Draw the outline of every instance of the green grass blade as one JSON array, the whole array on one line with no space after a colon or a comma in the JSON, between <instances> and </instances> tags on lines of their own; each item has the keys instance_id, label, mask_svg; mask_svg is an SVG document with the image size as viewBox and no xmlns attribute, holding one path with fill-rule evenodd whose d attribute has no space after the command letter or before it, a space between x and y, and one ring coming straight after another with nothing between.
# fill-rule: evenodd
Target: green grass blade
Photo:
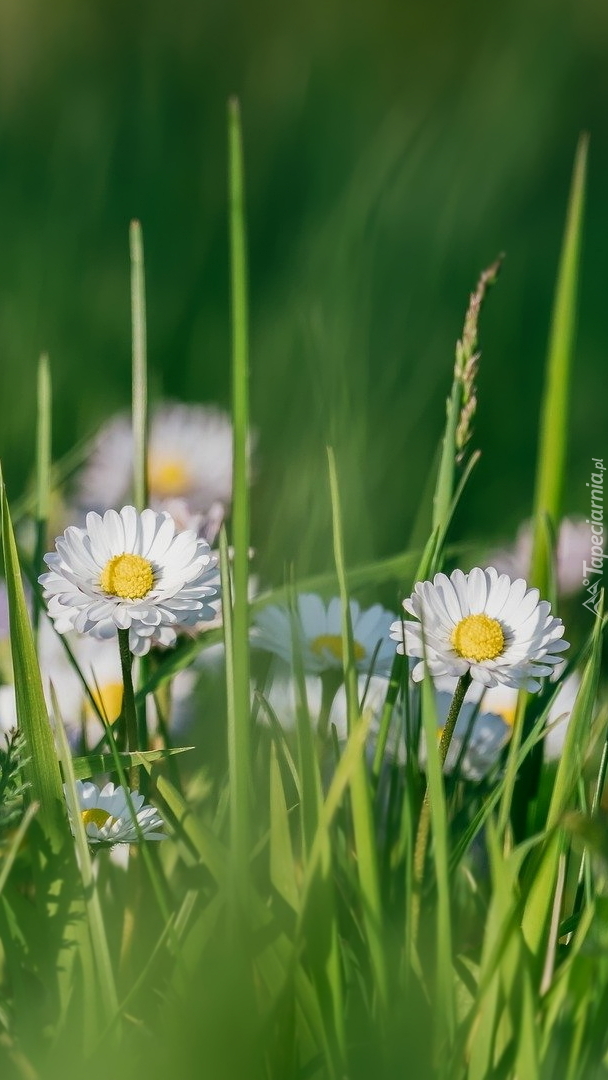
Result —
<instances>
[{"instance_id":1,"label":"green grass blade","mask_svg":"<svg viewBox=\"0 0 608 1080\"><path fill-rule=\"evenodd\" d=\"M427 773L428 795L433 841L433 855L437 888L436 980L436 1037L438 1046L454 1042L455 1018L453 990L455 981L453 973L447 811L443 774L437 738L438 729L434 686L430 677L426 675L422 687L422 718L427 750Z\"/></svg>"},{"instance_id":2,"label":"green grass blade","mask_svg":"<svg viewBox=\"0 0 608 1080\"><path fill-rule=\"evenodd\" d=\"M37 575L43 571L43 556L45 552L51 493L51 449L52 427L52 397L50 368L48 354L43 354L40 358L38 367L37 388L36 470L36 547L34 559L34 568ZM42 603L39 591L35 589L33 600L33 626L37 634Z\"/></svg>"},{"instance_id":3,"label":"green grass blade","mask_svg":"<svg viewBox=\"0 0 608 1080\"><path fill-rule=\"evenodd\" d=\"M72 762L72 768L76 779L84 779L110 772L115 768L116 758L111 754L92 753L80 757L74 758ZM119 752L117 756L122 768L127 771L138 765L142 765L146 762L160 761L170 757L193 749L193 747L176 747L149 751L139 751L131 753L125 752Z\"/></svg>"},{"instance_id":4,"label":"green grass blade","mask_svg":"<svg viewBox=\"0 0 608 1080\"><path fill-rule=\"evenodd\" d=\"M231 779L232 845L236 862L244 874L248 865L250 848L250 801L249 792L251 727L250 710L249 617L248 591L250 518L248 465L249 417L248 311L242 139L239 102L232 97L228 104L229 173L228 184L231 267L232 343L233 489L232 539L234 548L233 567L233 619L232 630L234 698Z\"/></svg>"},{"instance_id":5,"label":"green grass blade","mask_svg":"<svg viewBox=\"0 0 608 1080\"><path fill-rule=\"evenodd\" d=\"M571 367L575 335L578 279L583 219L588 143L588 137L585 133L580 138L576 154L555 295L547 359L546 380L541 412L534 506L534 536L530 580L544 595L549 581L549 568L545 543L543 518L547 516L555 529L559 517L565 466Z\"/></svg>"},{"instance_id":6,"label":"green grass blade","mask_svg":"<svg viewBox=\"0 0 608 1080\"><path fill-rule=\"evenodd\" d=\"M65 813L61 779L56 750L47 712L31 626L29 620L19 565L18 555L2 475L0 471L0 486L3 553L9 609L11 646L18 724L24 735L29 759L25 767L26 777L30 784L30 797L41 805L37 819L54 849L70 836Z\"/></svg>"},{"instance_id":7,"label":"green grass blade","mask_svg":"<svg viewBox=\"0 0 608 1080\"><path fill-rule=\"evenodd\" d=\"M289 817L276 745L272 741L270 751L270 873L272 884L289 905L297 912L299 905L299 897L295 873L295 864L291 840Z\"/></svg>"},{"instance_id":8,"label":"green grass blade","mask_svg":"<svg viewBox=\"0 0 608 1080\"><path fill-rule=\"evenodd\" d=\"M2 861L0 868L0 895L1 895L8 879L10 871L24 839L30 824L38 810L38 804L34 802L29 804L24 815L9 844L3 852Z\"/></svg>"},{"instance_id":9,"label":"green grass blade","mask_svg":"<svg viewBox=\"0 0 608 1080\"><path fill-rule=\"evenodd\" d=\"M549 835L547 841L528 874L527 895L522 921L522 929L529 948L533 954L539 955L546 939L562 844L560 825L563 816L568 808L581 772L581 744L591 716L598 686L601 658L602 634L605 624L598 616L594 629L591 655L584 670L580 688L573 707L562 753L559 760L546 825Z\"/></svg>"},{"instance_id":10,"label":"green grass blade","mask_svg":"<svg viewBox=\"0 0 608 1080\"><path fill-rule=\"evenodd\" d=\"M364 758L360 756L356 763L351 780L351 796L353 824L364 919L373 972L381 1011L386 1008L388 1001L388 983L382 930L384 925L370 785ZM345 568L339 486L334 453L328 447L329 476L331 493L334 553L342 610L342 641L348 725L349 732L353 731L359 720L358 684L348 589Z\"/></svg>"},{"instance_id":11,"label":"green grass blade","mask_svg":"<svg viewBox=\"0 0 608 1080\"><path fill-rule=\"evenodd\" d=\"M59 713L56 696L52 688L53 710L56 722L55 727L62 767L65 779L66 800L69 808L74 831L75 844L84 893L84 901L91 943L95 960L95 970L99 987L105 1022L115 1015L118 1009L118 1001L112 965L103 919L101 905L94 874L87 836L81 815L71 754L64 726Z\"/></svg>"},{"instance_id":12,"label":"green grass blade","mask_svg":"<svg viewBox=\"0 0 608 1080\"><path fill-rule=\"evenodd\" d=\"M148 504L148 490L147 450L148 432L147 409L147 342L144 257L142 229L139 221L133 220L130 224L129 237L131 268L132 361L132 418L133 440L133 489L134 505L138 511L142 511Z\"/></svg>"}]
</instances>

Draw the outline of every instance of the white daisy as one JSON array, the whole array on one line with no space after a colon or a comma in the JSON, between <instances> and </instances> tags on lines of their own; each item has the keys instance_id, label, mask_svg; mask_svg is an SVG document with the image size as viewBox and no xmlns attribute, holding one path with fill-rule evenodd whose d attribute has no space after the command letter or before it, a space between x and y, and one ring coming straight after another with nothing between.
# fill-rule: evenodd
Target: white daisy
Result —
<instances>
[{"instance_id":1,"label":"white daisy","mask_svg":"<svg viewBox=\"0 0 608 1080\"><path fill-rule=\"evenodd\" d=\"M492 567L486 570L475 568L467 575L456 569L449 577L439 572L432 581L418 582L411 597L403 602L404 609L415 619L395 622L391 628L391 637L399 642L396 650L421 659L411 673L415 682L423 679L425 662L432 677L448 675L461 676L469 672L473 680L490 687L500 683L533 691L540 689L539 677L550 675L569 645L562 637L564 630L561 620L552 616L550 603L540 600L538 589L529 589L523 579L512 580Z\"/></svg>"},{"instance_id":2,"label":"white daisy","mask_svg":"<svg viewBox=\"0 0 608 1080\"><path fill-rule=\"evenodd\" d=\"M298 598L296 627L297 637L296 646L301 655L305 672L318 673L330 669L342 669L343 659L341 627L342 609L340 598L333 598L327 606L317 594L300 594ZM381 674L389 672L395 652L388 636L394 615L378 604L362 611L357 601L350 601L356 665L359 672ZM292 639L290 614L286 606L268 605L255 616L252 644L288 661L292 660Z\"/></svg>"},{"instance_id":3,"label":"white daisy","mask_svg":"<svg viewBox=\"0 0 608 1080\"><path fill-rule=\"evenodd\" d=\"M144 796L135 791L129 793L137 825L134 821L124 787L109 783L100 789L92 782L76 781L76 788L81 814L88 840L91 845L108 845L139 842L141 833L145 840L161 840L167 838L161 831L164 823L155 808L144 804ZM70 822L73 833L73 823Z\"/></svg>"},{"instance_id":4,"label":"white daisy","mask_svg":"<svg viewBox=\"0 0 608 1080\"><path fill-rule=\"evenodd\" d=\"M194 627L200 620L216 618L208 599L217 595L217 588L211 582L217 564L208 544L189 530L176 534L174 522L168 513L157 513L149 508L139 513L130 505L120 511L108 510L102 518L94 512L87 514L85 530L71 525L56 542L56 552L44 556L50 571L39 578L57 631L63 634L73 629L100 638L114 637L118 629L129 630L129 644L134 655L145 655L153 644L174 645L178 626Z\"/></svg>"},{"instance_id":5,"label":"white daisy","mask_svg":"<svg viewBox=\"0 0 608 1080\"><path fill-rule=\"evenodd\" d=\"M152 410L148 446L148 478L150 505L157 510L166 509L187 527L201 530L206 539L212 542L231 503L232 493L232 424L227 414L211 406L166 403ZM81 507L100 511L120 506L131 494L133 460L131 420L127 415L118 415L101 429L89 461L80 474L77 496Z\"/></svg>"},{"instance_id":6,"label":"white daisy","mask_svg":"<svg viewBox=\"0 0 608 1080\"><path fill-rule=\"evenodd\" d=\"M558 529L555 557L555 568L557 589L559 596L568 597L581 591L584 576L583 569L585 562L590 560L592 539L589 523L581 518L567 517L561 521ZM491 557L490 562L501 573L506 573L512 577L526 577L530 570L533 537L532 522L526 521L519 527L514 544L510 547L496 551Z\"/></svg>"}]
</instances>

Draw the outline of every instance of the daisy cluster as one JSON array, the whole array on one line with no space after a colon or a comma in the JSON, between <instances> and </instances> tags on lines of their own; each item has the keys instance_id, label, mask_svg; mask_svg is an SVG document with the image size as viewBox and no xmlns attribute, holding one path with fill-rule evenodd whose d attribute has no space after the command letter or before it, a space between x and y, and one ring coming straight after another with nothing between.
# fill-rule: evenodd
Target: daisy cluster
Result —
<instances>
[{"instance_id":1,"label":"daisy cluster","mask_svg":"<svg viewBox=\"0 0 608 1080\"><path fill-rule=\"evenodd\" d=\"M130 419L118 415L100 432L75 485L77 525L69 525L45 559L49 571L39 578L49 615L40 620L38 642L44 691L50 704L52 679L72 745L86 749L103 737L105 726L121 717L124 679L116 641L121 633L133 657L174 645L180 632L192 633L222 624L217 557L211 548L232 499L232 426L227 416L215 408L169 404L158 407L151 416L148 458L149 507L140 513L127 502L132 482L133 452ZM564 628L549 606L516 570L529 557L530 531L526 525L513 551L496 557L497 566L436 574L432 581L419 581L403 604L402 618L377 603L365 608L352 599L349 606L360 706L371 714L369 753L374 754L397 653L407 658L407 686L391 719L385 747L387 758L402 765L407 752L403 723L403 695L408 695L408 714L420 716L419 682L427 675L434 684L439 737L446 723L458 679L466 678L468 687L443 768L467 780L481 781L496 765L510 734L519 690L535 692L563 666ZM296 703L292 664L296 655L304 670L308 712L322 742L330 729L341 742L348 736L342 601L302 592L292 612L284 604L270 603L258 610L251 629L252 646L273 658L264 703L287 729L295 725ZM136 792L131 797L132 813L124 789L86 784L77 787L87 834L92 844L131 842L143 835L160 839L161 820ZM172 681L170 692L172 717L188 717L195 675L185 670ZM576 551L576 525L563 523L558 550L558 579L561 591L568 591L566 567L569 552ZM579 684L571 678L558 695L548 721L563 731ZM16 722L14 689L0 685L0 729L8 732ZM427 752L419 728L414 747L423 767ZM8 630L0 591L0 639ZM68 658L61 638L66 634L73 658ZM154 707L147 715L149 731L154 729ZM552 751L559 752L559 739L554 734Z\"/></svg>"},{"instance_id":2,"label":"daisy cluster","mask_svg":"<svg viewBox=\"0 0 608 1080\"><path fill-rule=\"evenodd\" d=\"M419 582L403 605L407 618L399 619L378 604L364 611L353 600L349 604L361 707L372 712L370 750L372 754L388 689L388 678L396 652L409 657L412 692L427 671L436 686L436 709L440 733L446 721L457 679L465 675L471 684L456 725L444 767L447 773L458 767L460 777L478 781L492 769L509 738L519 689L539 690L542 678L554 674L569 643L563 640L564 624L552 615L549 604L521 578L514 580L491 569L475 568L467 575L458 569L449 576L438 573L432 581ZM342 605L336 597L327 604L314 594L299 595L295 613L276 605L265 606L256 617L252 637L253 644L277 658L267 692L267 704L287 726L296 726L296 693L290 669L294 654L298 653L306 673L307 708L313 725L319 725L328 675L341 671L344 665L342 641ZM344 687L340 685L331 703L328 719L340 741L347 737L347 713ZM567 705L565 718L560 712L557 700L549 720L567 720L577 688L571 683L561 705ZM394 734L386 749L397 762L405 759L405 741ZM414 715L418 703L413 695L408 711ZM551 752L560 750L554 735ZM421 737L421 761L425 758L424 741Z\"/></svg>"}]
</instances>

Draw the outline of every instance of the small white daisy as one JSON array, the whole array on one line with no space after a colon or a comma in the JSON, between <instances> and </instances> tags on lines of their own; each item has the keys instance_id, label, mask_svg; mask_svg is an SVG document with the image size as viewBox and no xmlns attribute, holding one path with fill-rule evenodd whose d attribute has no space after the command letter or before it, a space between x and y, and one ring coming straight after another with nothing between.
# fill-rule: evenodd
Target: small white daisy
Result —
<instances>
[{"instance_id":1,"label":"small white daisy","mask_svg":"<svg viewBox=\"0 0 608 1080\"><path fill-rule=\"evenodd\" d=\"M339 597L332 599L327 606L317 594L299 594L297 605L297 648L301 655L305 672L315 674L330 669L342 670L343 658L341 625L342 607ZM378 604L362 611L357 601L350 601L356 668L363 673L385 674L390 670L394 655L394 649L390 641L389 632L394 615ZM252 644L289 662L292 658L292 639L290 613L286 607L269 604L255 616Z\"/></svg>"},{"instance_id":2,"label":"small white daisy","mask_svg":"<svg viewBox=\"0 0 608 1080\"><path fill-rule=\"evenodd\" d=\"M215 407L172 403L166 403L155 408L151 415L148 446L148 480L150 505L157 510L167 510L189 528L194 528L212 542L231 503L232 495L232 425L229 416ZM130 496L132 481L132 433L130 417L119 414L101 429L89 461L80 473L77 498L82 508L102 511L120 506Z\"/></svg>"},{"instance_id":3,"label":"small white daisy","mask_svg":"<svg viewBox=\"0 0 608 1080\"><path fill-rule=\"evenodd\" d=\"M71 525L56 542L56 552L44 556L50 571L39 578L56 630L63 634L73 629L100 638L114 637L119 629L129 630L129 644L134 655L145 655L153 644L168 646L174 644L179 626L193 627L201 620L214 619L216 614L208 600L218 594L212 582L217 564L208 544L190 531L176 533L175 524L168 513L157 513L149 508L139 513L130 505L120 511L108 510L102 518L94 512L87 514L85 530Z\"/></svg>"},{"instance_id":4,"label":"small white daisy","mask_svg":"<svg viewBox=\"0 0 608 1080\"><path fill-rule=\"evenodd\" d=\"M139 831L134 821L124 787L109 783L100 789L92 782L76 781L76 789L80 807L80 812L89 843L93 845L109 845L140 842L140 832L145 840L161 840L167 838L162 831L164 823L155 808L144 804L144 796L135 791L129 793ZM73 823L70 822L73 833Z\"/></svg>"},{"instance_id":5,"label":"small white daisy","mask_svg":"<svg viewBox=\"0 0 608 1080\"><path fill-rule=\"evenodd\" d=\"M592 538L589 524L581 518L567 517L561 521L558 529L555 559L555 568L557 589L559 596L566 597L576 595L582 588L584 562L590 560ZM526 521L519 527L514 543L511 547L499 550L492 554L490 562L501 573L505 573L513 578L526 577L530 570L533 537L532 522Z\"/></svg>"},{"instance_id":6,"label":"small white daisy","mask_svg":"<svg viewBox=\"0 0 608 1080\"><path fill-rule=\"evenodd\" d=\"M395 622L391 628L391 637L398 641L397 651L421 659L411 672L415 682L423 679L425 662L433 679L444 675L461 676L469 672L473 680L489 687L500 683L533 691L540 689L540 678L551 674L568 644L562 637L564 630L561 620L552 616L550 603L540 600L538 589L529 589L523 579L512 580L492 567L485 570L474 568L468 575L457 569L450 576L440 573L431 581L418 582L411 597L403 601L403 607L413 618Z\"/></svg>"}]
</instances>

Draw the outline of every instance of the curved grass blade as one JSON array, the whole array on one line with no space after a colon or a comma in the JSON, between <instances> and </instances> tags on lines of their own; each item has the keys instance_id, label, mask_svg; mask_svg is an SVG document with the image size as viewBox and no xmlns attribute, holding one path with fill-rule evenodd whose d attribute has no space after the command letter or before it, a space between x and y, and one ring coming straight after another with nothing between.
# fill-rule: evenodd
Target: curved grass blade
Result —
<instances>
[{"instance_id":1,"label":"curved grass blade","mask_svg":"<svg viewBox=\"0 0 608 1080\"><path fill-rule=\"evenodd\" d=\"M56 750L45 701L32 631L29 620L19 565L18 555L2 475L0 470L0 489L3 550L9 610L11 646L18 724L25 737L27 752L25 774L30 786L30 798L40 804L37 820L55 851L70 836L65 815L61 779Z\"/></svg>"}]
</instances>

